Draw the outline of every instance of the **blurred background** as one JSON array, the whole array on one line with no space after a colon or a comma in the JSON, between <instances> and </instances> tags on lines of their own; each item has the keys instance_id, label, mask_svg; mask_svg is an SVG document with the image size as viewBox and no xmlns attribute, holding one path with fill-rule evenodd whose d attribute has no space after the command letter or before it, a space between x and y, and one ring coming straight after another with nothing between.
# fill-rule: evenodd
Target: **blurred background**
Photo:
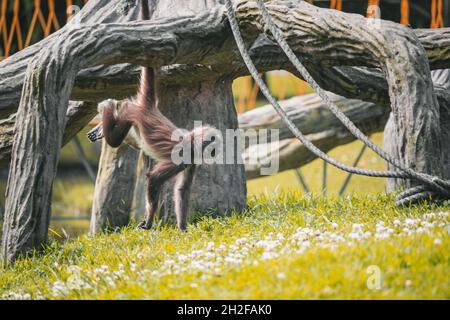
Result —
<instances>
[{"instance_id":1,"label":"blurred background","mask_svg":"<svg viewBox=\"0 0 450 320\"><path fill-rule=\"evenodd\" d=\"M70 143L62 149L58 173L54 188L53 199L53 219L51 227L53 231L66 237L83 233L88 230L95 178L101 147L100 143L90 144L86 138L86 133L92 127L87 127ZM34 44L62 27L75 12L72 8L82 7L89 0L0 0L0 61L30 45ZM320 160L316 160L298 169L285 171L272 176L248 180L248 194L272 193L282 189L299 189L306 193L310 192L327 196L343 196L349 193L379 193L385 191L385 180L361 177L350 177L345 173L325 164ZM449 25L450 7L449 0L322 0L310 1L315 5L365 15L372 14L368 6L379 5L382 19L395 21L416 28L437 28ZM264 75L274 96L280 100L312 93L311 87L284 70L268 72ZM361 168L384 169L384 163L379 157L370 151L364 149L362 142L354 142L331 150L328 154L345 163L356 164ZM241 114L267 103L250 77L244 77L234 80L233 91L237 112ZM0 214L5 201L5 192L8 172L7 168L1 168L0 173ZM375 143L382 145L383 136L381 132L370 136Z\"/></svg>"}]
</instances>

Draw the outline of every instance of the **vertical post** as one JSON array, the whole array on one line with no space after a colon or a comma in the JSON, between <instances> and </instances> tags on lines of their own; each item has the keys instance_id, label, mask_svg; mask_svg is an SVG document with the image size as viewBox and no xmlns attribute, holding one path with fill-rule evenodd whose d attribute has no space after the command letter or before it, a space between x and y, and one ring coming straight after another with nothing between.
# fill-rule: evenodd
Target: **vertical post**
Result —
<instances>
[{"instance_id":1,"label":"vertical post","mask_svg":"<svg viewBox=\"0 0 450 320\"><path fill-rule=\"evenodd\" d=\"M30 63L27 71L17 116L8 183L6 194L5 216L3 228L2 255L3 265L9 264L21 254L25 254L35 249L40 249L47 239L51 213L51 200L53 184L56 174L59 155L66 123L66 114L75 73L68 61L61 61L59 56L55 58L54 52L49 48L34 58ZM62 83L55 82L63 72L66 80Z\"/></svg>"},{"instance_id":2,"label":"vertical post","mask_svg":"<svg viewBox=\"0 0 450 320\"><path fill-rule=\"evenodd\" d=\"M323 168L322 185L322 192L323 196L326 196L327 192L327 162L323 161Z\"/></svg>"},{"instance_id":3,"label":"vertical post","mask_svg":"<svg viewBox=\"0 0 450 320\"><path fill-rule=\"evenodd\" d=\"M300 168L296 168L295 171L297 177L300 183L305 194L309 195L310 193L310 191L305 179L302 173Z\"/></svg>"},{"instance_id":4,"label":"vertical post","mask_svg":"<svg viewBox=\"0 0 450 320\"><path fill-rule=\"evenodd\" d=\"M139 152L124 143L118 148L112 148L103 141L102 150L97 177L94 195L90 228L90 234L97 234L105 230L113 230L125 226L129 223L136 178L136 166Z\"/></svg>"},{"instance_id":5,"label":"vertical post","mask_svg":"<svg viewBox=\"0 0 450 320\"><path fill-rule=\"evenodd\" d=\"M140 220L144 217L145 211L145 201L146 197L147 183L146 174L152 163L152 160L141 151L140 152L136 169L136 180L134 196L133 204L132 217L136 220Z\"/></svg>"}]
</instances>

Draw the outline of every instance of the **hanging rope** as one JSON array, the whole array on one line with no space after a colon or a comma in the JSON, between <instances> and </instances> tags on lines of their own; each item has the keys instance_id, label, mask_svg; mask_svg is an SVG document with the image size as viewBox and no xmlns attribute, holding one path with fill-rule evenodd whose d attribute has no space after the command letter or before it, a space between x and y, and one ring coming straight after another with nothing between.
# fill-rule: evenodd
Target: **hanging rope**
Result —
<instances>
[{"instance_id":1,"label":"hanging rope","mask_svg":"<svg viewBox=\"0 0 450 320\"><path fill-rule=\"evenodd\" d=\"M270 16L261 0L256 1L261 12L264 22L271 32L282 49L303 77L318 94L333 113L354 135L383 158L390 163L401 170L401 172L393 171L380 171L360 169L346 165L330 157L318 148L306 138L303 134L293 123L285 112L271 94L265 83L259 75L257 70L247 50L239 29L231 0L226 0L226 6L231 28L241 55L252 76L260 87L261 91L273 106L295 137L299 139L303 144L307 148L318 157L327 162L340 169L350 173L375 177L404 178L413 178L429 186L434 191L426 191L433 195L450 196L450 183L423 173L418 173L408 168L405 168L394 159L393 159L377 146L372 143L339 109L330 99L327 94L315 81L304 67L290 48L283 36L276 26L272 21ZM419 194L415 193L411 195L407 192L400 194L397 202L398 206L413 200L412 195L421 199L425 196L425 191ZM413 188L415 192L417 188Z\"/></svg>"},{"instance_id":2,"label":"hanging rope","mask_svg":"<svg viewBox=\"0 0 450 320\"><path fill-rule=\"evenodd\" d=\"M404 172L409 178L417 180L428 185L441 194L450 196L450 182L425 174L416 172L409 168L404 167L401 163L392 157L376 145L363 133L352 122L337 106L334 102L332 102L327 92L320 87L300 61L292 50L281 32L273 21L262 0L256 0L258 7L262 14L264 22L271 32L280 46L296 69L318 94L322 98L326 105L330 110L354 136L360 140L386 161Z\"/></svg>"}]
</instances>

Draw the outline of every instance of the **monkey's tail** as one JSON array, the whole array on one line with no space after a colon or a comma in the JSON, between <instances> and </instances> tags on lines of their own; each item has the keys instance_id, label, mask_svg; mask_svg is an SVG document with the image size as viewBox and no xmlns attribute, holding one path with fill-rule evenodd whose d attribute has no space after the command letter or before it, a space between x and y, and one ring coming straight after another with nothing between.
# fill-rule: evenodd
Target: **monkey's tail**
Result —
<instances>
[{"instance_id":1,"label":"monkey's tail","mask_svg":"<svg viewBox=\"0 0 450 320\"><path fill-rule=\"evenodd\" d=\"M156 107L155 86L155 78L154 69L151 67L143 67L141 72L140 89L138 95L138 99L139 105L147 109ZM148 0L140 0L141 4L141 20L150 20L150 12Z\"/></svg>"},{"instance_id":2,"label":"monkey's tail","mask_svg":"<svg viewBox=\"0 0 450 320\"><path fill-rule=\"evenodd\" d=\"M139 106L141 106L146 109L156 108L156 104L155 81L155 73L153 67L143 67L141 73L141 77L138 95L138 102Z\"/></svg>"}]
</instances>

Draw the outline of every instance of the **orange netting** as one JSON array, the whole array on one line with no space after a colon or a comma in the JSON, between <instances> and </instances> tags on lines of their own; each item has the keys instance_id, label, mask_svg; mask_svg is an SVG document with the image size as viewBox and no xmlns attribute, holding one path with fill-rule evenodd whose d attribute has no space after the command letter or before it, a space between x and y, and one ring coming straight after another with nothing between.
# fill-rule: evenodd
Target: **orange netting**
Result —
<instances>
[{"instance_id":1,"label":"orange netting","mask_svg":"<svg viewBox=\"0 0 450 320\"><path fill-rule=\"evenodd\" d=\"M439 28L443 27L443 1L441 0L431 0L431 23L430 27L433 28Z\"/></svg>"},{"instance_id":2,"label":"orange netting","mask_svg":"<svg viewBox=\"0 0 450 320\"><path fill-rule=\"evenodd\" d=\"M408 25L409 23L409 1L407 0L401 0L401 16L400 23L404 25Z\"/></svg>"},{"instance_id":3,"label":"orange netting","mask_svg":"<svg viewBox=\"0 0 450 320\"><path fill-rule=\"evenodd\" d=\"M331 0L330 3L330 7L331 9L335 9L341 11L342 9L342 0Z\"/></svg>"},{"instance_id":4,"label":"orange netting","mask_svg":"<svg viewBox=\"0 0 450 320\"><path fill-rule=\"evenodd\" d=\"M73 6L73 0L56 0L56 5L54 0L35 0L30 4L30 0L26 2L18 0L1 0L0 25L0 60L4 59L18 51L20 51L34 42L41 40L60 28L71 16L72 12L65 9ZM21 7L26 6L27 12L32 5L31 21L26 21L21 14ZM62 7L65 13L65 17L59 21L56 12L56 6L61 7L61 2L64 7ZM89 0L81 0L77 4L82 5Z\"/></svg>"}]
</instances>

